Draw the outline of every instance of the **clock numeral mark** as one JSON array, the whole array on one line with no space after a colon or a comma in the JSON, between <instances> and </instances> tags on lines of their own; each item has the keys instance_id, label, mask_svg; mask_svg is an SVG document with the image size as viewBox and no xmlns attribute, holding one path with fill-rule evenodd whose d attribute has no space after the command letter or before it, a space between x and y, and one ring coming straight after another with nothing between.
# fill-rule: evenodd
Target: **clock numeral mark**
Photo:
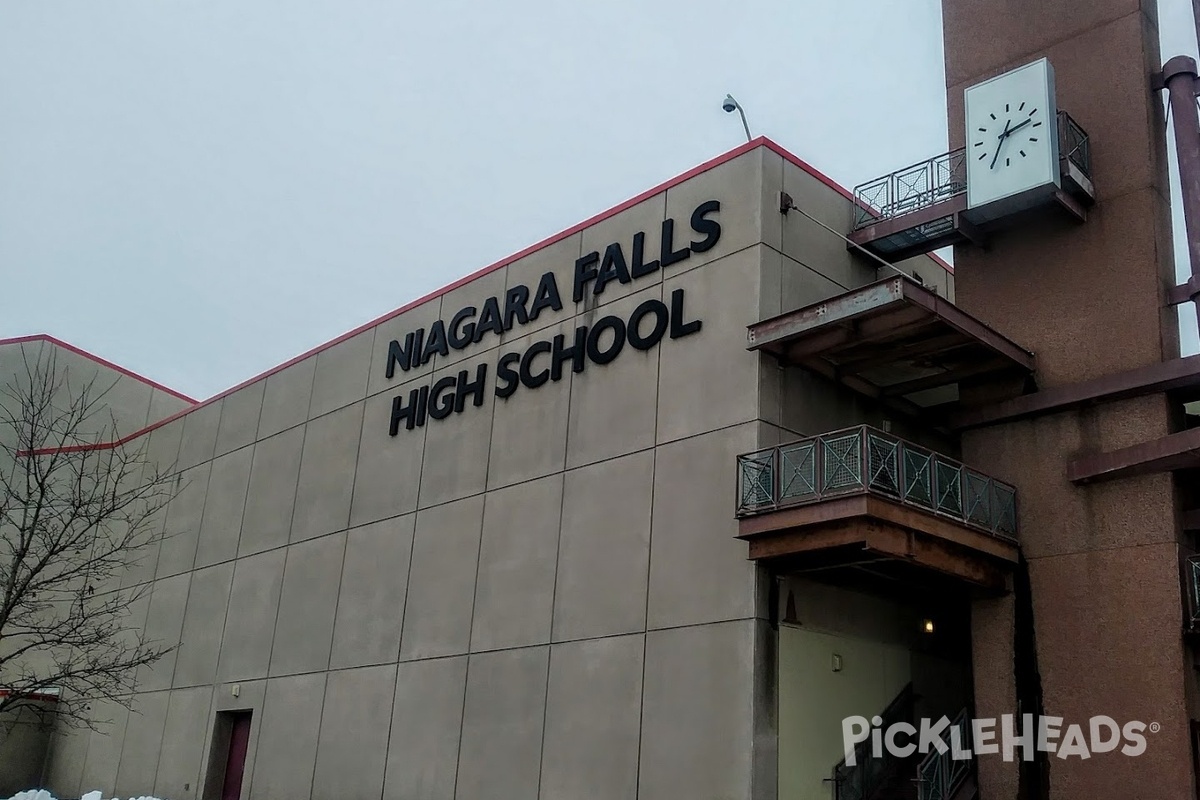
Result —
<instances>
[{"instance_id":1,"label":"clock numeral mark","mask_svg":"<svg viewBox=\"0 0 1200 800\"><path fill-rule=\"evenodd\" d=\"M1009 104L1006 103L1005 110L1006 114L1007 113L1010 111Z\"/></svg>"},{"instance_id":2,"label":"clock numeral mark","mask_svg":"<svg viewBox=\"0 0 1200 800\"><path fill-rule=\"evenodd\" d=\"M978 130L985 133L987 132L987 129L982 127L981 126Z\"/></svg>"},{"instance_id":3,"label":"clock numeral mark","mask_svg":"<svg viewBox=\"0 0 1200 800\"><path fill-rule=\"evenodd\" d=\"M1025 102L1022 102L1019 107L1018 110L1019 111L1023 110L1024 106L1025 106Z\"/></svg>"},{"instance_id":4,"label":"clock numeral mark","mask_svg":"<svg viewBox=\"0 0 1200 800\"><path fill-rule=\"evenodd\" d=\"M1035 137L1031 137L1030 136L1029 141L1033 142L1037 142L1039 140Z\"/></svg>"},{"instance_id":5,"label":"clock numeral mark","mask_svg":"<svg viewBox=\"0 0 1200 800\"><path fill-rule=\"evenodd\" d=\"M1028 116L1031 117L1036 113L1038 109L1034 108L1031 112L1030 111Z\"/></svg>"},{"instance_id":6,"label":"clock numeral mark","mask_svg":"<svg viewBox=\"0 0 1200 800\"><path fill-rule=\"evenodd\" d=\"M1037 127L1042 125L1042 122L1039 121L1039 122L1034 123L1030 126L1033 127Z\"/></svg>"},{"instance_id":7,"label":"clock numeral mark","mask_svg":"<svg viewBox=\"0 0 1200 800\"><path fill-rule=\"evenodd\" d=\"M994 115L996 114L989 114L992 120L996 120L998 118Z\"/></svg>"},{"instance_id":8,"label":"clock numeral mark","mask_svg":"<svg viewBox=\"0 0 1200 800\"><path fill-rule=\"evenodd\" d=\"M1008 166L1012 163L1011 162L1009 158L1006 158L1006 160L1005 165Z\"/></svg>"},{"instance_id":9,"label":"clock numeral mark","mask_svg":"<svg viewBox=\"0 0 1200 800\"><path fill-rule=\"evenodd\" d=\"M1024 150L1020 150L1020 155L1023 157L1027 157L1025 152Z\"/></svg>"},{"instance_id":10,"label":"clock numeral mark","mask_svg":"<svg viewBox=\"0 0 1200 800\"><path fill-rule=\"evenodd\" d=\"M981 141L981 142L974 143L974 146L979 147L977 146L981 146L985 143Z\"/></svg>"},{"instance_id":11,"label":"clock numeral mark","mask_svg":"<svg viewBox=\"0 0 1200 800\"><path fill-rule=\"evenodd\" d=\"M983 160L987 157L987 153L986 152L982 154L981 155L978 160Z\"/></svg>"}]
</instances>

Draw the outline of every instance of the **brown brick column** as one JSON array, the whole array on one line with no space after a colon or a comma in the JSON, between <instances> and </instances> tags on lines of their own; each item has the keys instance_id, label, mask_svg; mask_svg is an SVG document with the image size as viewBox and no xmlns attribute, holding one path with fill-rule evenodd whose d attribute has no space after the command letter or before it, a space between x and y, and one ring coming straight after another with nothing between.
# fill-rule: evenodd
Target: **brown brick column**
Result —
<instances>
[{"instance_id":1,"label":"brown brick column","mask_svg":"<svg viewBox=\"0 0 1200 800\"><path fill-rule=\"evenodd\" d=\"M1090 135L1097 202L1084 225L1053 212L993 237L989 251L960 246L955 253L957 303L1037 355L1039 388L1055 387L1178 356L1175 314L1163 305L1164 289L1173 284L1163 114L1149 77L1160 68L1155 0L943 0L950 146L963 145L963 92L965 87L1045 55L1056 71L1059 108L1071 114ZM1049 797L1058 800L1194 796L1185 687L1191 678L1180 631L1179 534L1172 476L1158 475L1077 488L1065 478L1066 463L1073 457L1147 441L1172 431L1168 405L1163 397L1150 397L987 428L963 436L963 459L1018 486L1022 548L1028 561L1036 641L1036 672L1046 713L1086 727L1094 714L1161 724L1144 755L1098 754L1086 760L1049 757ZM981 714L1015 713L1015 682L1002 637L1012 618L1003 605L988 601L975 607L976 700ZM1016 766L980 764L984 800L1016 798Z\"/></svg>"}]
</instances>

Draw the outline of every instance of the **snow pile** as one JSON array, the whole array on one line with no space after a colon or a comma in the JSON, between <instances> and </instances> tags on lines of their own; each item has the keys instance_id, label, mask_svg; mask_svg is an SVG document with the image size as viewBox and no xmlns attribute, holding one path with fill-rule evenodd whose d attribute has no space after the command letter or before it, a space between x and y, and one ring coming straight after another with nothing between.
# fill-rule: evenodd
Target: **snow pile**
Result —
<instances>
[{"instance_id":1,"label":"snow pile","mask_svg":"<svg viewBox=\"0 0 1200 800\"><path fill-rule=\"evenodd\" d=\"M8 800L56 800L52 794L45 790L28 790L17 793ZM79 800L105 800L102 793L97 790L83 795ZM142 796L137 798L130 798L130 800L160 800L151 796ZM118 800L116 797L111 800Z\"/></svg>"}]
</instances>

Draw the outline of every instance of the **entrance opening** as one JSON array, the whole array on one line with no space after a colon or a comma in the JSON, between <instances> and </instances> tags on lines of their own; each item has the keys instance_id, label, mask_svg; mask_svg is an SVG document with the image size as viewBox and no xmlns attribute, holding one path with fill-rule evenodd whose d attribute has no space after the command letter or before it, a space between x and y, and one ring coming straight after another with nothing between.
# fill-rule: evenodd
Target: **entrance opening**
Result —
<instances>
[{"instance_id":1,"label":"entrance opening","mask_svg":"<svg viewBox=\"0 0 1200 800\"><path fill-rule=\"evenodd\" d=\"M849 718L871 721L885 730L895 724L947 718L952 725L969 716L972 699L969 606L966 597L942 589L931 594L911 585L896 593L830 584L794 575L781 580L778 652L778 722L779 740L778 795L781 800L915 800L933 797L950 800L962 786L965 776L944 775L946 764L927 763L926 755L914 752L903 756L868 749L847 765L842 723ZM910 739L902 734L896 744L903 745ZM967 769L966 762L957 762L955 769Z\"/></svg>"},{"instance_id":2,"label":"entrance opening","mask_svg":"<svg viewBox=\"0 0 1200 800\"><path fill-rule=\"evenodd\" d=\"M204 800L240 800L251 727L252 712L247 710L238 711L218 712L214 727L213 740L204 795Z\"/></svg>"}]
</instances>

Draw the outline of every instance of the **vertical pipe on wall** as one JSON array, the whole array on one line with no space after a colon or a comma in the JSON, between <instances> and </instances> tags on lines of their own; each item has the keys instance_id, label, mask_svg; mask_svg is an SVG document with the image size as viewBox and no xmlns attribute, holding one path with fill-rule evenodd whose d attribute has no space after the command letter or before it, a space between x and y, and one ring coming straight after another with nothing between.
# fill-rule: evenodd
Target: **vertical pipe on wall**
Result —
<instances>
[{"instance_id":1,"label":"vertical pipe on wall","mask_svg":"<svg viewBox=\"0 0 1200 800\"><path fill-rule=\"evenodd\" d=\"M1163 68L1162 81L1169 94L1170 110L1173 122L1191 274L1190 284L1195 292L1200 286L1200 116L1197 111L1196 98L1197 65L1194 59L1184 56L1176 56L1168 61ZM1200 319L1200 303L1196 311ZM1192 0L1196 5L1200 0Z\"/></svg>"}]
</instances>

